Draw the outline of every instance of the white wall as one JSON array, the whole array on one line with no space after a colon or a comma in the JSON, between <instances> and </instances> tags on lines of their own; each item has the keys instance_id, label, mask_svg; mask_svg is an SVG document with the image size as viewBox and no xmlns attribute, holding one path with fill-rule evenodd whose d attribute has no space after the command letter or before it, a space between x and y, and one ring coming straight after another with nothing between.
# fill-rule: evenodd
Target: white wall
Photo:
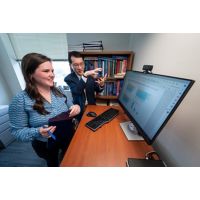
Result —
<instances>
[{"instance_id":1,"label":"white wall","mask_svg":"<svg viewBox=\"0 0 200 200\"><path fill-rule=\"evenodd\" d=\"M15 61L13 52L11 50L9 47L9 41L7 37L7 34L0 34L0 75L1 73L0 82L1 86L0 87L0 96L1 94L0 100L0 104L9 104L12 98L17 92L21 90L21 88L19 80L17 79L16 72L13 67L19 67L18 63Z\"/></svg>"},{"instance_id":2,"label":"white wall","mask_svg":"<svg viewBox=\"0 0 200 200\"><path fill-rule=\"evenodd\" d=\"M200 75L199 71L200 59L200 34L131 34L131 38L130 47L135 53L134 70L141 71L143 64L153 64L154 66L153 72L168 75L188 78L196 81L195 83L185 98L156 140L154 145L155 149L159 152L163 160L170 166L200 166L200 111L199 107L200 97Z\"/></svg>"},{"instance_id":3,"label":"white wall","mask_svg":"<svg viewBox=\"0 0 200 200\"><path fill-rule=\"evenodd\" d=\"M6 91L10 91L6 82L4 78L0 72L0 105L7 105L11 98L11 92L4 92Z\"/></svg>"},{"instance_id":4,"label":"white wall","mask_svg":"<svg viewBox=\"0 0 200 200\"><path fill-rule=\"evenodd\" d=\"M89 42L94 41L100 41L100 39L103 43L104 50L128 50L129 44L130 34L128 33L67 33L68 46L69 45L75 45Z\"/></svg>"}]
</instances>

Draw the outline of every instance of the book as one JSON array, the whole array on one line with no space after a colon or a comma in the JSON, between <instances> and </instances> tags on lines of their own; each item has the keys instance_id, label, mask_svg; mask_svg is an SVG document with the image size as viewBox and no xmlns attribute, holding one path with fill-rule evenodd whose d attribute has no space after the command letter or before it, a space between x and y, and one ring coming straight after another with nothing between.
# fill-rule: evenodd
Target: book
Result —
<instances>
[{"instance_id":1,"label":"book","mask_svg":"<svg viewBox=\"0 0 200 200\"><path fill-rule=\"evenodd\" d=\"M161 160L150 160L144 159L132 158L128 158L127 162L127 166L130 167L164 167L166 166L164 162Z\"/></svg>"}]
</instances>

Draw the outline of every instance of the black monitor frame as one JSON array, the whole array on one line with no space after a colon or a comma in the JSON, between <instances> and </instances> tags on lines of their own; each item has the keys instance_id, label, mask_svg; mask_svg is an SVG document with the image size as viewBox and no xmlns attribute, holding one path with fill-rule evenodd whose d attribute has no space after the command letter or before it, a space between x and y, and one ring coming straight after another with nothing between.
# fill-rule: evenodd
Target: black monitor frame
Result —
<instances>
[{"instance_id":1,"label":"black monitor frame","mask_svg":"<svg viewBox=\"0 0 200 200\"><path fill-rule=\"evenodd\" d=\"M195 81L190 79L182 78L171 76L164 75L158 74L149 74L149 73L145 75L148 76L153 76L151 75L165 77L174 78L182 80L186 80L190 82L186 89L183 93L178 101L175 105L173 109L171 110L169 114L160 127L155 134L151 140L148 136L140 126L135 120L134 118L124 106L122 102L120 100L120 94L118 100L118 101L121 106L124 110L126 114L127 114L131 121L135 126L138 132L138 134L142 136L146 142L146 143L150 145L151 144L155 141L156 138L167 123L171 117L182 101L194 83ZM134 71L130 71L129 69L126 74L124 80L125 82L126 78L126 75L129 73L140 73L144 74L144 72ZM124 82L123 85L124 87ZM121 90L122 92L122 87Z\"/></svg>"}]
</instances>

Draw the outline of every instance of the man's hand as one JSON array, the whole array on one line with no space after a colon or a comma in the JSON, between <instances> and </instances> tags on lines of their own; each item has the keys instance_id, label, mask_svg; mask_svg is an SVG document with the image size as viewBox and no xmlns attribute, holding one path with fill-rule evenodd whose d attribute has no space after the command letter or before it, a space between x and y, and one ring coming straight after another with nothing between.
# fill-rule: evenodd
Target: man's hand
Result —
<instances>
[{"instance_id":1,"label":"man's hand","mask_svg":"<svg viewBox=\"0 0 200 200\"><path fill-rule=\"evenodd\" d=\"M84 72L83 76L87 78L89 76L93 76L91 77L96 78L98 74L98 72L102 71L102 68L97 68L93 70L91 70Z\"/></svg>"},{"instance_id":2,"label":"man's hand","mask_svg":"<svg viewBox=\"0 0 200 200\"><path fill-rule=\"evenodd\" d=\"M104 87L105 82L107 77L107 74L105 74L105 76L101 78L99 78L94 82L97 82L100 87Z\"/></svg>"}]
</instances>

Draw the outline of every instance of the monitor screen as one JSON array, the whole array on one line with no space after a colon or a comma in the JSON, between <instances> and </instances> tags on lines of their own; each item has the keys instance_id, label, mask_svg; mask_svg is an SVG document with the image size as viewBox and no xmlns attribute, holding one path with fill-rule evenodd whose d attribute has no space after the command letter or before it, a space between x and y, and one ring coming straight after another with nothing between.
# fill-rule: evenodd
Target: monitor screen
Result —
<instances>
[{"instance_id":1,"label":"monitor screen","mask_svg":"<svg viewBox=\"0 0 200 200\"><path fill-rule=\"evenodd\" d=\"M161 75L156 74L152 74L134 71L127 71L124 80L123 86L120 93L119 98L120 104L126 112L130 119L137 129L138 133L143 137L148 144L152 144L152 143L158 135L167 122L183 99L186 94L189 90L194 82L193 80Z\"/></svg>"}]
</instances>

